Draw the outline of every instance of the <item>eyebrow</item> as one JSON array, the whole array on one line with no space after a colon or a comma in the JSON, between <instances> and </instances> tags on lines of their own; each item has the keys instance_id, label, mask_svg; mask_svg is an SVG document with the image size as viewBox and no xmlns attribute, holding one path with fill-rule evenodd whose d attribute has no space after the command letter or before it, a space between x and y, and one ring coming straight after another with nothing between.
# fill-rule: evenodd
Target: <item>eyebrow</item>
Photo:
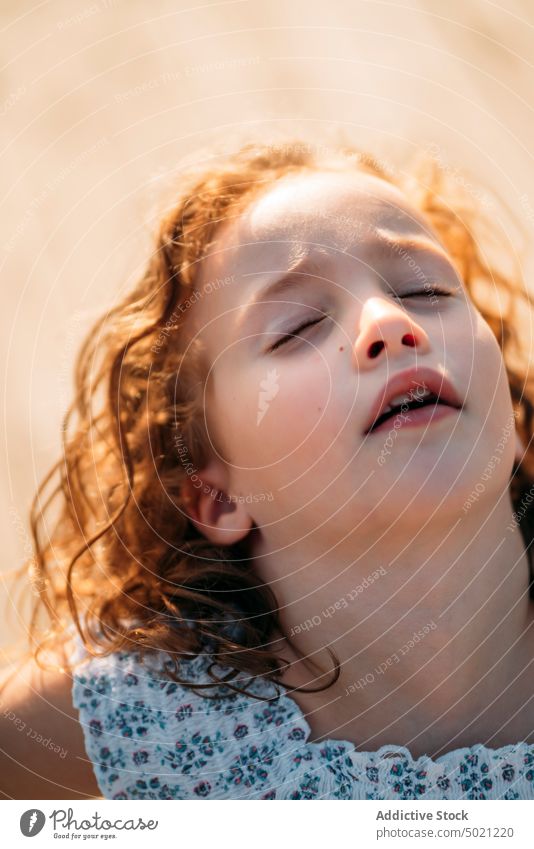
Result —
<instances>
[{"instance_id":1,"label":"eyebrow","mask_svg":"<svg viewBox=\"0 0 534 849\"><path fill-rule=\"evenodd\" d=\"M248 312L249 308L259 303L270 300L276 296L285 293L293 288L302 286L303 282L303 275L308 274L312 274L321 275L321 271L320 262L314 257L309 254L306 254L293 263L291 267L283 272L279 277L259 290L245 305L246 312ZM323 261L328 260L327 254L319 254ZM256 274L252 272L244 277L252 277Z\"/></svg>"},{"instance_id":2,"label":"eyebrow","mask_svg":"<svg viewBox=\"0 0 534 849\"><path fill-rule=\"evenodd\" d=\"M244 321L251 307L260 303L270 300L295 288L301 288L304 282L303 275L310 274L322 277L322 271L321 264L329 260L329 256L321 250L313 255L307 253L295 262L277 278L260 289L243 305L244 309L239 324ZM399 255L403 251L410 256L415 253L419 255L425 255L440 262L445 262L453 269L451 260L439 244L429 241L428 236L408 237L401 239L388 236L382 232L371 247L371 251L386 249L392 256ZM243 277L252 277L256 276L253 271Z\"/></svg>"}]
</instances>

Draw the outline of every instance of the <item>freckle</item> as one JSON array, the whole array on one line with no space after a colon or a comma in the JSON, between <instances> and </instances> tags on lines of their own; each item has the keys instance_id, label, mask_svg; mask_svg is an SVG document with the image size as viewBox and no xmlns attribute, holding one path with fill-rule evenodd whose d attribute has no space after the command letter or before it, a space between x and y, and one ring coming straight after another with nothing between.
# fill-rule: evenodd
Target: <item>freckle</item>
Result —
<instances>
[{"instance_id":1,"label":"freckle","mask_svg":"<svg viewBox=\"0 0 534 849\"><path fill-rule=\"evenodd\" d=\"M340 352L344 350L344 346L340 346L339 350Z\"/></svg>"}]
</instances>

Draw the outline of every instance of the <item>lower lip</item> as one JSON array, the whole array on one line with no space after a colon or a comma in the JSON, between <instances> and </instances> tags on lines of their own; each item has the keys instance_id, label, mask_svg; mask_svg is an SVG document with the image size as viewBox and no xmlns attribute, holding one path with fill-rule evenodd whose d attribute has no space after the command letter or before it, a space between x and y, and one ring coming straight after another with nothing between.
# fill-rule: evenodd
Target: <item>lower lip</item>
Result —
<instances>
[{"instance_id":1,"label":"lower lip","mask_svg":"<svg viewBox=\"0 0 534 849\"><path fill-rule=\"evenodd\" d=\"M410 409L405 412L399 412L393 416L385 420L371 431L368 435L383 431L388 431L392 429L398 430L408 428L419 427L431 422L434 423L459 412L458 408L442 404L427 405L419 409Z\"/></svg>"}]
</instances>

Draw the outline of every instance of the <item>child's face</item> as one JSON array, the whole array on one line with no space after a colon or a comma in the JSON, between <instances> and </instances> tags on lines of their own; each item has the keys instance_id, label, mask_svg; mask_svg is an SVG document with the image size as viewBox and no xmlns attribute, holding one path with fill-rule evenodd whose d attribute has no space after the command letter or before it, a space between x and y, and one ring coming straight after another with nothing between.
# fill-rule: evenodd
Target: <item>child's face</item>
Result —
<instances>
[{"instance_id":1,"label":"child's face","mask_svg":"<svg viewBox=\"0 0 534 849\"><path fill-rule=\"evenodd\" d=\"M229 493L243 504L252 519L278 542L322 528L328 541L357 530L362 521L380 531L401 516L408 522L457 513L484 473L492 455L499 456L484 484L484 497L497 497L508 484L515 451L514 430L499 453L502 431L513 418L507 375L495 336L470 299L437 235L398 190L378 178L356 173L315 172L287 176L250 202L242 214L233 216L220 227L210 255L203 261L197 286L203 294L190 310L194 328L205 343L210 372L206 391L207 418L213 450L227 465ZM464 408L429 407L446 415L408 428L398 415L366 435L375 400L391 377L413 366L432 369L449 380ZM264 290L307 255L314 266L288 275L292 287L263 296ZM269 350L286 333L299 334ZM449 294L433 296L432 285Z\"/></svg>"}]
</instances>

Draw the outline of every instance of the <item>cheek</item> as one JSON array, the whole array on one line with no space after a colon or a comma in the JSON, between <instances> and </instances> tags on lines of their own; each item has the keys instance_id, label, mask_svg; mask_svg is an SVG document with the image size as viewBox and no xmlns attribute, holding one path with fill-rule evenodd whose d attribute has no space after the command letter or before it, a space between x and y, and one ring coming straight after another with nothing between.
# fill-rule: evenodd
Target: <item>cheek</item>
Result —
<instances>
[{"instance_id":1,"label":"cheek","mask_svg":"<svg viewBox=\"0 0 534 849\"><path fill-rule=\"evenodd\" d=\"M490 327L480 315L478 323L471 367L466 375L466 380L471 382L471 389L469 393L469 399L480 423L480 438L479 443L482 456L492 455L498 447L503 466L512 467L515 448L514 435L515 431L513 409L507 372L498 343Z\"/></svg>"},{"instance_id":2,"label":"cheek","mask_svg":"<svg viewBox=\"0 0 534 849\"><path fill-rule=\"evenodd\" d=\"M443 349L444 365L456 379L465 396L473 402L484 404L489 407L493 393L499 394L507 390L508 383L502 355L497 341L490 327L472 303L468 302L465 309L452 326L448 326Z\"/></svg>"},{"instance_id":3,"label":"cheek","mask_svg":"<svg viewBox=\"0 0 534 849\"><path fill-rule=\"evenodd\" d=\"M288 464L293 468L306 456L318 451L327 438L326 430L334 395L334 386L331 372L323 358L313 354L291 361L287 360L260 370L251 371L239 381L239 391L227 396L224 404L226 411L224 418L229 424L224 440L233 462L246 469L261 471L267 467L280 474Z\"/></svg>"},{"instance_id":4,"label":"cheek","mask_svg":"<svg viewBox=\"0 0 534 849\"><path fill-rule=\"evenodd\" d=\"M471 379L487 409L494 403L501 402L501 406L509 400L510 394L508 378L504 361L499 345L491 329L479 314L475 330L475 340L472 349L472 367L465 361L471 375Z\"/></svg>"}]
</instances>

